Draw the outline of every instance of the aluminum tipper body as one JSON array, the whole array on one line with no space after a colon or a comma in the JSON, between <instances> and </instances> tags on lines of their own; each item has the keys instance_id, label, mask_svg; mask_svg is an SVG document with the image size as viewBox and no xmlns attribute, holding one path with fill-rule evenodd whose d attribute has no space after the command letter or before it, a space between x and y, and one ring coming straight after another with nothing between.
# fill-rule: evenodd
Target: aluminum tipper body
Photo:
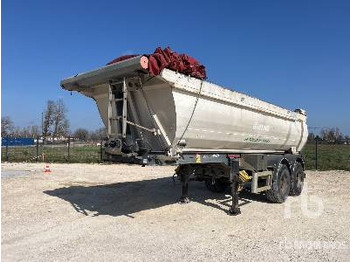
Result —
<instances>
[{"instance_id":1,"label":"aluminum tipper body","mask_svg":"<svg viewBox=\"0 0 350 262\"><path fill-rule=\"evenodd\" d=\"M60 85L65 89L79 92L95 100L101 117L107 129L108 137L105 144L105 159L140 163L144 165L154 161L175 160L179 165L176 172L185 185L189 176L196 177L200 180L211 181L207 186L211 188L221 182L231 184L237 193L238 184L243 181L251 183L251 191L255 193L272 190L275 182L286 175L275 175L287 168L289 173L288 183L289 190L284 189L284 195L296 190L297 184L300 186L304 178L304 161L300 153L306 142L308 135L305 110L297 109L292 111L230 89L164 68L159 75L151 75L148 71L148 58L141 55L62 80ZM285 198L272 192L270 198L276 202L283 202ZM183 190L183 199L186 199L186 185ZM247 175L238 179L241 171ZM283 182L279 181L279 193ZM237 185L233 185L236 177Z\"/></svg>"}]
</instances>

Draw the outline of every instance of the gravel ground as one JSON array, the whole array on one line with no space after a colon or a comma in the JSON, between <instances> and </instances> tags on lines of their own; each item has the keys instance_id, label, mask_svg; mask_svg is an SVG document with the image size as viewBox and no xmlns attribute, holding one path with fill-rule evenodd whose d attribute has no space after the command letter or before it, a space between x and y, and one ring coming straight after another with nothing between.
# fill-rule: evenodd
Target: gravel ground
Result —
<instances>
[{"instance_id":1,"label":"gravel ground","mask_svg":"<svg viewBox=\"0 0 350 262\"><path fill-rule=\"evenodd\" d=\"M285 204L274 204L266 202L264 196L244 194L240 200L242 214L236 217L227 216L230 200L230 195L209 193L202 182L190 182L191 203L184 205L176 204L182 188L178 180L174 185L171 177L175 167L144 167L128 165L51 164L52 173L43 173L44 164L21 164L3 163L2 172L15 175L9 175L2 178L2 233L2 261L9 261L151 261L225 261L229 260L250 261L258 260L263 261L281 260L286 261L349 261L350 253L350 211L349 200L350 172L341 171L307 172L307 189L300 197L289 197L290 201Z\"/></svg>"}]
</instances>

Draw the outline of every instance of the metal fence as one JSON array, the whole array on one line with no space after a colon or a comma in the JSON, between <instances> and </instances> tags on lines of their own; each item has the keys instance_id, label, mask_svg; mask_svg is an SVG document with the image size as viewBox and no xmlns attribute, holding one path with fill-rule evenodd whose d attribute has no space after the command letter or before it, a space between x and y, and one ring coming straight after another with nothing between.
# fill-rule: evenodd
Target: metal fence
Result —
<instances>
[{"instance_id":1,"label":"metal fence","mask_svg":"<svg viewBox=\"0 0 350 262\"><path fill-rule=\"evenodd\" d=\"M39 139L36 139L34 145L18 145L2 144L1 149L1 161L16 162L42 162L73 163L95 163L102 162L103 150L103 146L102 148L103 141L86 143L77 141L72 141L72 139L68 139L61 141L57 141L41 143Z\"/></svg>"},{"instance_id":2,"label":"metal fence","mask_svg":"<svg viewBox=\"0 0 350 262\"><path fill-rule=\"evenodd\" d=\"M65 141L41 143L36 139L34 145L28 146L14 146L2 144L1 157L1 161L16 162L50 162L73 163L98 163L103 161L103 141L91 143L85 143L74 141L68 139ZM306 145L302 153L306 161L306 169L329 170L350 170L350 144L323 144L316 141Z\"/></svg>"},{"instance_id":3,"label":"metal fence","mask_svg":"<svg viewBox=\"0 0 350 262\"><path fill-rule=\"evenodd\" d=\"M350 171L350 144L330 144L320 143L317 139L315 142L311 142L306 145L303 150L302 153L305 158L306 165L306 169L323 170L346 170Z\"/></svg>"}]
</instances>

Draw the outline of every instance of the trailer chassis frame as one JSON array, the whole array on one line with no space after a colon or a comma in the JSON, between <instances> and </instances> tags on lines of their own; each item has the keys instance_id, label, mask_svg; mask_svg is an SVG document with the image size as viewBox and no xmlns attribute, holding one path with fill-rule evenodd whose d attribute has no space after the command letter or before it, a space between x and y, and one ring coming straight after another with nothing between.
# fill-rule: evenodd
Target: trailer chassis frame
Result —
<instances>
[{"instance_id":1,"label":"trailer chassis frame","mask_svg":"<svg viewBox=\"0 0 350 262\"><path fill-rule=\"evenodd\" d=\"M240 172L245 169L252 174L250 182L251 193L260 193L271 189L274 172L282 163L290 169L291 175L296 163L300 163L304 167L304 157L300 154L292 154L288 153L282 154L232 154L193 153L189 154L183 154L181 158L176 162L180 165L176 168L176 173L180 179L182 184L182 193L179 203L189 203L189 182L191 177L197 180L211 179L226 179L230 186L230 192L232 199L231 207L228 212L231 215L237 215L241 213L239 206L239 189L243 184L240 178ZM266 183L261 184L262 181Z\"/></svg>"}]
</instances>

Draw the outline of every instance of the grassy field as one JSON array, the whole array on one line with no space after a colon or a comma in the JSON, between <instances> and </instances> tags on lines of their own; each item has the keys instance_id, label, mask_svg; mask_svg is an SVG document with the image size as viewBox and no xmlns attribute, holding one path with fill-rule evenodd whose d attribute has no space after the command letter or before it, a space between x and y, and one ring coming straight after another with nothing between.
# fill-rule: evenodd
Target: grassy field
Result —
<instances>
[{"instance_id":1,"label":"grassy field","mask_svg":"<svg viewBox=\"0 0 350 262\"><path fill-rule=\"evenodd\" d=\"M65 145L47 145L43 146L39 146L39 150L38 154L39 156L38 160L41 161L43 160L42 156L45 155L45 161L48 162L65 163L63 162L82 163L97 163L101 161L100 150L101 150L99 146L86 145L80 146L71 146L69 149L69 157L68 154L68 147ZM19 162L28 161L32 162L36 160L35 156L37 155L35 146L28 146L24 147L8 147L8 162ZM1 161L6 161L6 151L5 147L2 147L1 156Z\"/></svg>"},{"instance_id":2,"label":"grassy field","mask_svg":"<svg viewBox=\"0 0 350 262\"><path fill-rule=\"evenodd\" d=\"M99 146L88 145L72 146L70 147L69 158L68 162L68 149L66 145L52 146L48 145L46 146L39 146L39 161L42 161L42 154L45 153L45 161L50 162L58 162L87 163L96 163L101 161L100 150L101 150ZM350 170L350 145L324 145L322 144L318 146L318 170ZM36 146L28 146L26 147L9 147L8 152L8 160L11 162L35 161L36 151ZM306 169L315 169L315 144L307 144L302 152L306 160ZM5 147L2 147L1 158L2 161L6 161L6 152Z\"/></svg>"},{"instance_id":3,"label":"grassy field","mask_svg":"<svg viewBox=\"0 0 350 262\"><path fill-rule=\"evenodd\" d=\"M338 145L318 144L318 170L346 170L350 171L350 145ZM306 169L315 169L316 157L315 144L307 144L303 150L303 154L306 160Z\"/></svg>"}]
</instances>

